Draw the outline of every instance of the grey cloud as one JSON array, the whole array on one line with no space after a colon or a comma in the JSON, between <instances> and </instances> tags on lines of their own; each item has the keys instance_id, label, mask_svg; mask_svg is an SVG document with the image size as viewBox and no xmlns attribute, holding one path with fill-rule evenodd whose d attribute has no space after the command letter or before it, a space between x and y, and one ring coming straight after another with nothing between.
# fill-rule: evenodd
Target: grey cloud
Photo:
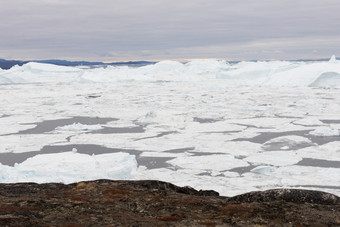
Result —
<instances>
[{"instance_id":1,"label":"grey cloud","mask_svg":"<svg viewBox=\"0 0 340 227\"><path fill-rule=\"evenodd\" d=\"M4 58L8 56L18 58L43 58L60 57L86 59L113 60L126 60L119 58L134 59L145 57L154 59L163 58L183 58L208 57L222 57L232 54L235 58L248 58L249 52L258 54L258 58L289 57L299 56L303 50L308 58L312 51L319 48L326 50L333 49L335 54L340 52L340 46L332 43L314 46L313 37L324 37L326 43L328 39L340 36L340 18L339 14L340 4L338 0L326 0L322 1L310 0L283 0L279 1L267 0L245 0L241 1L225 0L188 0L184 1L174 0L101 0L93 1L71 0L3 0L0 10L0 19L6 23L1 23L0 49ZM279 40L288 38L291 42L276 45L252 47L252 51L247 50L250 43ZM309 43L297 41L301 46L292 45L291 43L306 37ZM235 46L241 48L238 53L244 53L243 57L234 51ZM274 48L283 50L273 52ZM323 53L319 51L320 57Z\"/></svg>"}]
</instances>

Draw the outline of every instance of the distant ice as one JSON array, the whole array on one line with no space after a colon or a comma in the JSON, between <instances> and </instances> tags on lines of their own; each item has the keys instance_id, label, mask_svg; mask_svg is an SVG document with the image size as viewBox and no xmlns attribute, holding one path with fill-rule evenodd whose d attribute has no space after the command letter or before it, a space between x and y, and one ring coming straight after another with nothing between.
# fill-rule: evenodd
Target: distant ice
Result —
<instances>
[{"instance_id":1,"label":"distant ice","mask_svg":"<svg viewBox=\"0 0 340 227\"><path fill-rule=\"evenodd\" d=\"M327 62L297 62L279 61L257 62L241 62L237 64L229 64L227 61L210 59L208 60L194 60L184 64L176 61L162 61L155 64L141 67L113 66L109 66L106 68L82 68L59 66L54 65L30 62L22 66L15 66L8 70L4 70L0 71L0 84L6 84L29 83L45 83L58 81L62 83L101 83L119 81L193 81L218 80L226 86L286 86L290 87L299 86L328 87L340 87L340 62L336 60L335 55Z\"/></svg>"},{"instance_id":2,"label":"distant ice","mask_svg":"<svg viewBox=\"0 0 340 227\"><path fill-rule=\"evenodd\" d=\"M331 63L337 63L337 60L335 55L332 55L332 56L329 61Z\"/></svg>"}]
</instances>

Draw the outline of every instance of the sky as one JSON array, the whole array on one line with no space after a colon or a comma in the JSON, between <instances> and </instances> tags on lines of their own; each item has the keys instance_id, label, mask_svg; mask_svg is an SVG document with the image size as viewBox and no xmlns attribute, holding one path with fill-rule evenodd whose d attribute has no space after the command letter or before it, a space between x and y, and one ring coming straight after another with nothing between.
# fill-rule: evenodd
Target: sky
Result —
<instances>
[{"instance_id":1,"label":"sky","mask_svg":"<svg viewBox=\"0 0 340 227\"><path fill-rule=\"evenodd\" d=\"M211 58L234 60L282 60L327 58L334 54L340 57L340 0L196 0L37 0L1 0L0 13L0 58L25 60L56 59L99 61L110 62L115 61Z\"/></svg>"}]
</instances>

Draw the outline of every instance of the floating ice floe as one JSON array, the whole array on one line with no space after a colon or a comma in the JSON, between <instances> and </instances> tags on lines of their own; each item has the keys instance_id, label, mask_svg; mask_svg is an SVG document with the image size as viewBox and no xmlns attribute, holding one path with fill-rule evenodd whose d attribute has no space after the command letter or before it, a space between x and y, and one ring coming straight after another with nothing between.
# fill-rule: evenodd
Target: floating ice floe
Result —
<instances>
[{"instance_id":1,"label":"floating ice floe","mask_svg":"<svg viewBox=\"0 0 340 227\"><path fill-rule=\"evenodd\" d=\"M239 159L235 159L233 156L229 155L209 155L207 156L190 156L176 158L167 162L170 163L170 164L184 168L191 169L210 170L221 171L230 169L238 167L248 166L249 164L245 161Z\"/></svg>"},{"instance_id":2,"label":"floating ice floe","mask_svg":"<svg viewBox=\"0 0 340 227\"><path fill-rule=\"evenodd\" d=\"M305 118L294 121L293 123L298 125L307 126L316 126L323 125L325 124L318 119L310 117L306 118Z\"/></svg>"},{"instance_id":3,"label":"floating ice floe","mask_svg":"<svg viewBox=\"0 0 340 227\"><path fill-rule=\"evenodd\" d=\"M70 125L61 126L56 128L55 130L62 131L88 131L99 130L103 128L102 126L98 125L86 125L79 123L74 123Z\"/></svg>"},{"instance_id":4,"label":"floating ice floe","mask_svg":"<svg viewBox=\"0 0 340 227\"><path fill-rule=\"evenodd\" d=\"M316 129L308 133L315 136L331 137L332 136L340 136L340 131L339 129L325 126L323 127L319 127Z\"/></svg>"},{"instance_id":5,"label":"floating ice floe","mask_svg":"<svg viewBox=\"0 0 340 227\"><path fill-rule=\"evenodd\" d=\"M270 175L275 174L275 172L277 168L276 168L272 166L258 166L251 170L251 174L252 173L263 175Z\"/></svg>"},{"instance_id":6,"label":"floating ice floe","mask_svg":"<svg viewBox=\"0 0 340 227\"><path fill-rule=\"evenodd\" d=\"M118 153L95 155L80 154L73 151L54 154L46 154L34 156L19 164L17 164L13 167L2 165L0 163L0 183L33 182L41 183L50 182L56 182L71 183L80 181L101 179L124 180L130 179L138 167L135 156L124 153Z\"/></svg>"},{"instance_id":7,"label":"floating ice floe","mask_svg":"<svg viewBox=\"0 0 340 227\"><path fill-rule=\"evenodd\" d=\"M244 160L249 162L253 164L263 164L275 166L286 166L293 165L297 163L302 160L302 158L294 152L290 151L273 151L269 152L266 152L253 154L246 158ZM252 172L256 171L258 169L253 169Z\"/></svg>"}]
</instances>

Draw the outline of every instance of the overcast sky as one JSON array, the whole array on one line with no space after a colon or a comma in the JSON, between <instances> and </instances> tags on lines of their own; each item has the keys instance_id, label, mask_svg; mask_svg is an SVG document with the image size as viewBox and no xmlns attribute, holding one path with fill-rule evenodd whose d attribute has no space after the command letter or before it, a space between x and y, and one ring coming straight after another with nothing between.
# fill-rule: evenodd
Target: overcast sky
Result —
<instances>
[{"instance_id":1,"label":"overcast sky","mask_svg":"<svg viewBox=\"0 0 340 227\"><path fill-rule=\"evenodd\" d=\"M237 60L262 59L285 59L318 58L329 57L333 54L340 55L340 0L175 0L1 0L0 11L0 58L13 59L53 59L105 61L178 59L207 58L221 58Z\"/></svg>"}]
</instances>

